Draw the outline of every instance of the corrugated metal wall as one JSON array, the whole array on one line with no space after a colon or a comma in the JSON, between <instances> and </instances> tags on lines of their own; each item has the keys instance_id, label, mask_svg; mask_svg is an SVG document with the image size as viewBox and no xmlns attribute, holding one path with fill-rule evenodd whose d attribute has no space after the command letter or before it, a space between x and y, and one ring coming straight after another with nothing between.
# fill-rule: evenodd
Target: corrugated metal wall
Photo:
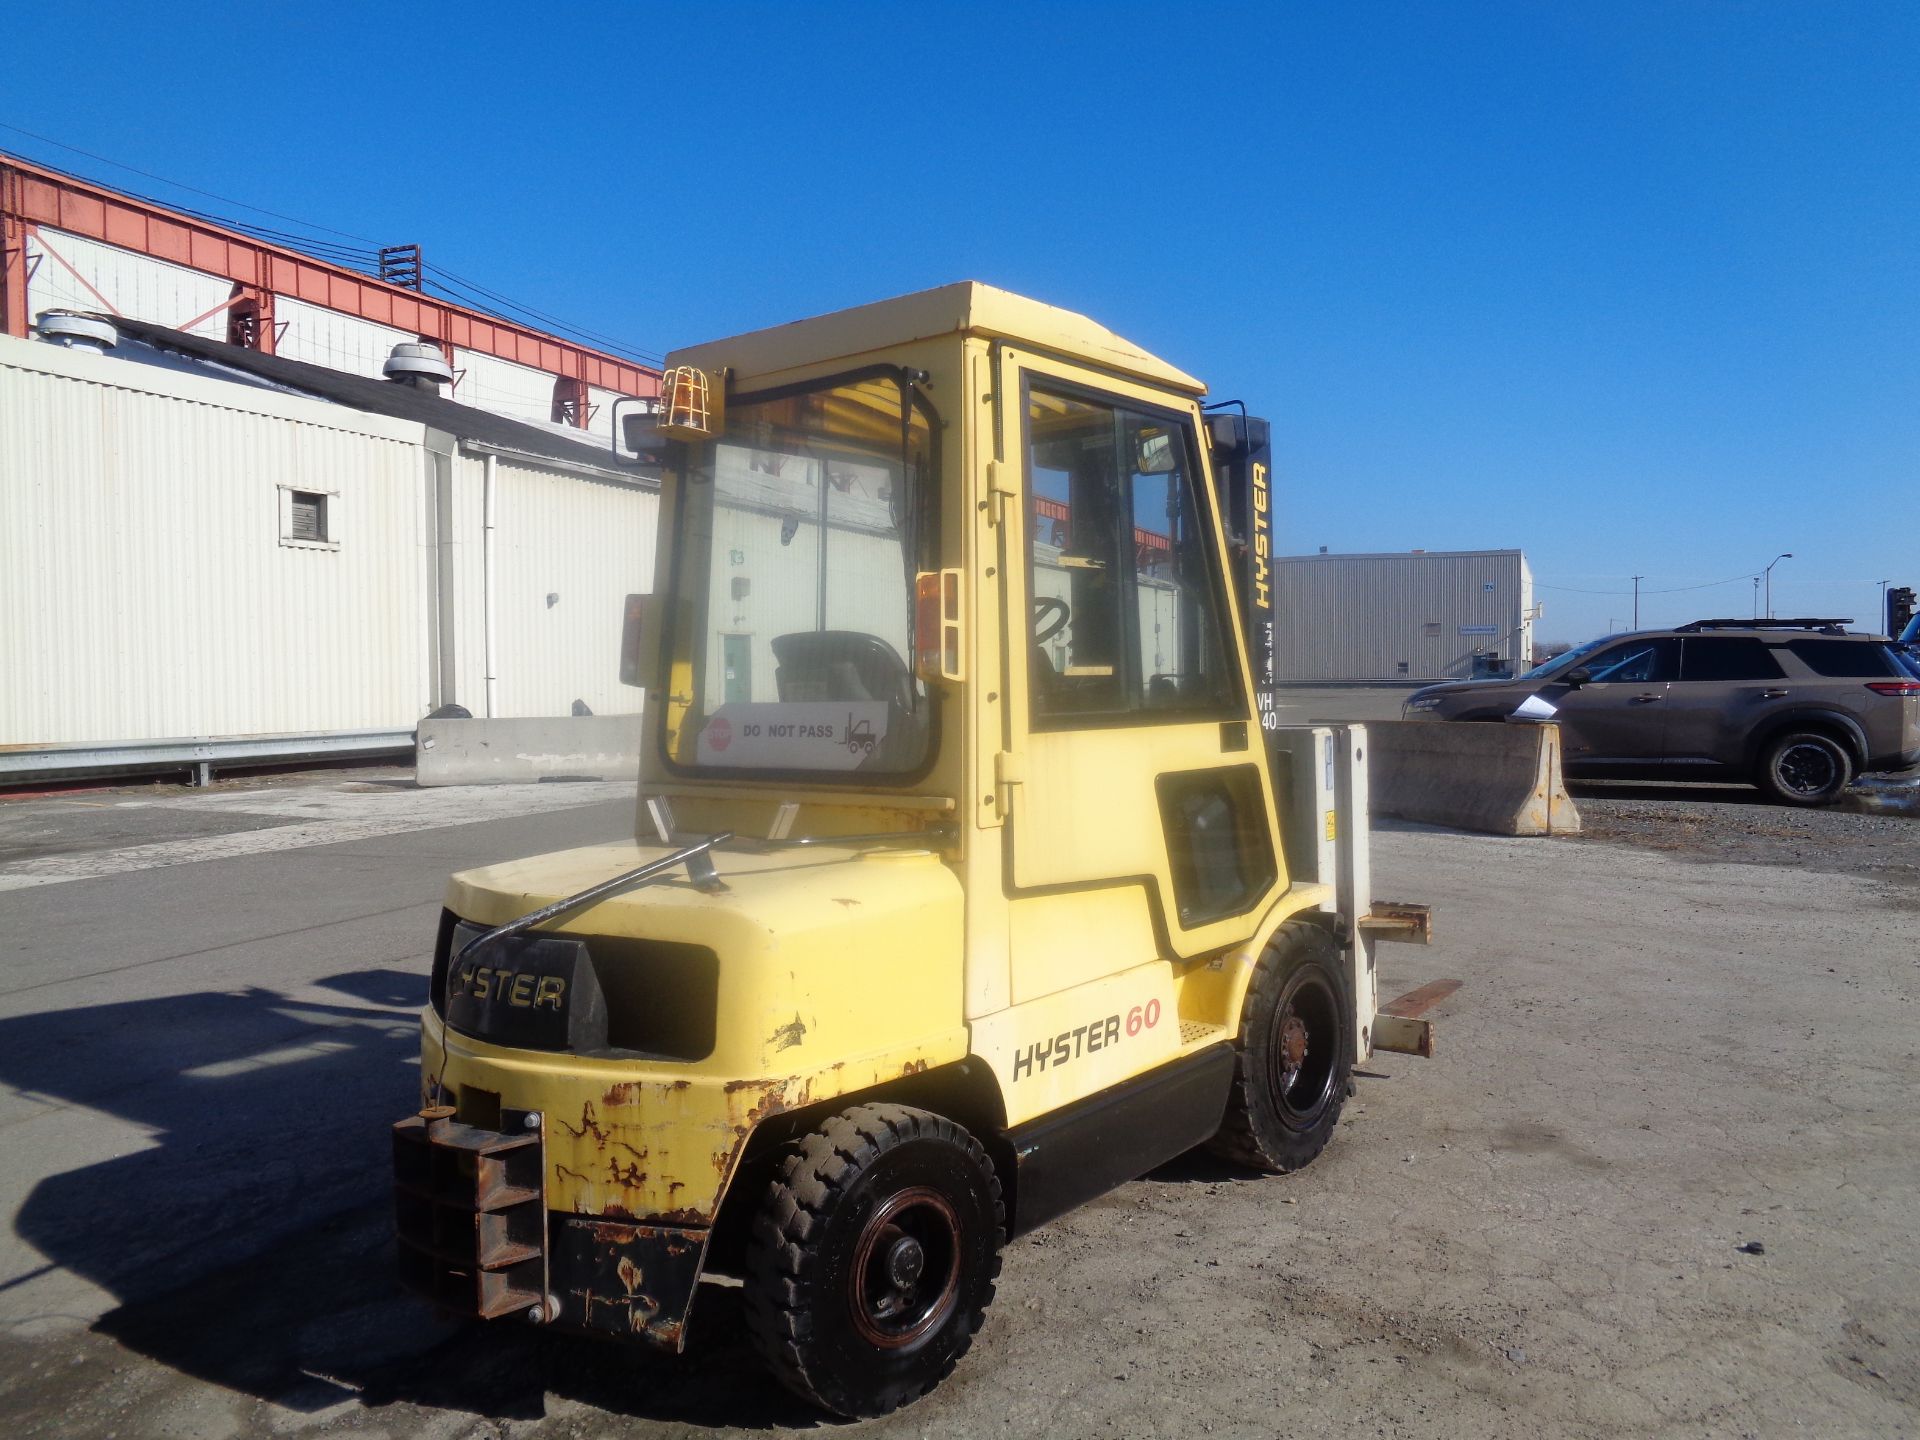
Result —
<instances>
[{"instance_id":1,"label":"corrugated metal wall","mask_svg":"<svg viewBox=\"0 0 1920 1440\"><path fill-rule=\"evenodd\" d=\"M436 702L437 535L443 520L450 542L456 700L485 715L482 457L453 456L451 509L434 516L435 459L422 426L180 372L0 336L0 746L409 728ZM617 683L624 595L651 589L657 494L649 488L512 456L496 459L498 713L509 716L566 715L576 699L600 714L636 712L641 692ZM283 494L289 488L327 496L328 545L287 544Z\"/></svg>"},{"instance_id":2,"label":"corrugated metal wall","mask_svg":"<svg viewBox=\"0 0 1920 1440\"><path fill-rule=\"evenodd\" d=\"M1471 674L1475 652L1518 658L1524 669L1531 646L1531 575L1518 550L1495 551L1277 557L1273 563L1277 679L1282 683L1355 680L1427 680Z\"/></svg>"},{"instance_id":3,"label":"corrugated metal wall","mask_svg":"<svg viewBox=\"0 0 1920 1440\"><path fill-rule=\"evenodd\" d=\"M287 358L378 379L396 344L419 342L420 336L284 296L275 296L275 324L281 328L275 346L276 353Z\"/></svg>"},{"instance_id":4,"label":"corrugated metal wall","mask_svg":"<svg viewBox=\"0 0 1920 1440\"><path fill-rule=\"evenodd\" d=\"M29 314L55 309L117 314L175 328L190 327L195 333L224 337L228 321L224 305L233 291L229 281L153 257L42 226L27 242ZM378 379L395 344L418 342L418 335L284 295L276 295L276 352L289 358ZM458 347L452 359L457 378L449 398L490 412L542 423L551 422L555 382L552 372ZM611 438L614 392L590 386L588 430L603 438Z\"/></svg>"},{"instance_id":5,"label":"corrugated metal wall","mask_svg":"<svg viewBox=\"0 0 1920 1440\"><path fill-rule=\"evenodd\" d=\"M426 540L421 429L335 407L23 341L0 340L0 713L0 743L21 745L411 726L426 706L426 624L417 577ZM335 549L282 544L281 486L326 494Z\"/></svg>"},{"instance_id":6,"label":"corrugated metal wall","mask_svg":"<svg viewBox=\"0 0 1920 1440\"><path fill-rule=\"evenodd\" d=\"M456 348L455 354L456 382L449 395L458 402L514 418L544 424L551 422L556 378L551 374L496 357Z\"/></svg>"},{"instance_id":7,"label":"corrugated metal wall","mask_svg":"<svg viewBox=\"0 0 1920 1440\"><path fill-rule=\"evenodd\" d=\"M579 699L596 714L639 713L642 691L620 684L618 672L625 596L652 590L658 495L654 490L540 467L504 456L496 460L496 652L499 666L498 717L565 716ZM462 454L456 469L454 539L461 610L458 623L458 699L476 715L485 715L483 552L484 457Z\"/></svg>"},{"instance_id":8,"label":"corrugated metal wall","mask_svg":"<svg viewBox=\"0 0 1920 1440\"><path fill-rule=\"evenodd\" d=\"M49 308L99 312L110 309L126 316L178 329L229 298L230 283L190 269L45 227L27 240L29 275L28 306L31 316ZM224 336L227 322L224 311L192 326L194 333Z\"/></svg>"}]
</instances>

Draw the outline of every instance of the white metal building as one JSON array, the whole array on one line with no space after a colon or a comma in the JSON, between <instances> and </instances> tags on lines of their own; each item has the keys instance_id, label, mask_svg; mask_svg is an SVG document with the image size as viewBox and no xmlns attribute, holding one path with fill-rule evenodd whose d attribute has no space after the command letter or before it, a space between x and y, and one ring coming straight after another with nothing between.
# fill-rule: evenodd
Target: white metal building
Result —
<instances>
[{"instance_id":1,"label":"white metal building","mask_svg":"<svg viewBox=\"0 0 1920 1440\"><path fill-rule=\"evenodd\" d=\"M232 295L227 281L153 256L43 227L26 237L28 309L35 316L49 310L99 311L108 299L120 318L173 327L193 319L189 331L212 338L224 335L227 324L224 305ZM419 334L285 295L276 296L275 355L376 379L396 344L419 341ZM463 347L448 346L454 372L453 397L463 404L539 426L551 422L554 376L548 371ZM610 444L617 392L592 385L586 430Z\"/></svg>"},{"instance_id":2,"label":"white metal building","mask_svg":"<svg viewBox=\"0 0 1920 1440\"><path fill-rule=\"evenodd\" d=\"M1273 562L1276 679L1281 683L1460 679L1530 664L1535 609L1530 568L1520 550L1278 556Z\"/></svg>"},{"instance_id":3,"label":"white metal building","mask_svg":"<svg viewBox=\"0 0 1920 1440\"><path fill-rule=\"evenodd\" d=\"M589 434L521 424L402 385L357 377L121 319L121 343L105 355L0 336L0 747L0 779L135 767L182 751L210 760L365 751L404 745L423 714L454 703L481 717L635 713L642 693L617 683L624 596L651 588L658 485L621 465Z\"/></svg>"}]
</instances>

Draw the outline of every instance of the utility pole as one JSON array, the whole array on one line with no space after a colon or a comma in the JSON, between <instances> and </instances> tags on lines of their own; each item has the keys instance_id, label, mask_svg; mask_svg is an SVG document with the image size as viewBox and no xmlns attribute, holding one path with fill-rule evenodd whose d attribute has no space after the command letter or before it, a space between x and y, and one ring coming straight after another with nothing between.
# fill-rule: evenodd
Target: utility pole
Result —
<instances>
[{"instance_id":1,"label":"utility pole","mask_svg":"<svg viewBox=\"0 0 1920 1440\"><path fill-rule=\"evenodd\" d=\"M1637 631L1640 623L1639 616L1639 585L1644 576L1636 575L1632 577L1634 587L1633 596L1633 613L1632 628Z\"/></svg>"},{"instance_id":2,"label":"utility pole","mask_svg":"<svg viewBox=\"0 0 1920 1440\"><path fill-rule=\"evenodd\" d=\"M1771 571L1782 559L1794 558L1792 552L1783 552L1770 562L1764 571L1765 585L1765 616L1769 619L1773 618L1773 609L1771 599Z\"/></svg>"}]
</instances>

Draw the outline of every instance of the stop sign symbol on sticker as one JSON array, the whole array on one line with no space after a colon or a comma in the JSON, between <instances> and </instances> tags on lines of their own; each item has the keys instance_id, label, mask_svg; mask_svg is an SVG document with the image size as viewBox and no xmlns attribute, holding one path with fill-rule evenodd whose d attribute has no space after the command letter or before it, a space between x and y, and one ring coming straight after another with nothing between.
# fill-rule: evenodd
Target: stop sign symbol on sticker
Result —
<instances>
[{"instance_id":1,"label":"stop sign symbol on sticker","mask_svg":"<svg viewBox=\"0 0 1920 1440\"><path fill-rule=\"evenodd\" d=\"M708 747L715 752L724 752L730 744L732 736L731 723L723 716L715 716L708 724L705 737Z\"/></svg>"}]
</instances>

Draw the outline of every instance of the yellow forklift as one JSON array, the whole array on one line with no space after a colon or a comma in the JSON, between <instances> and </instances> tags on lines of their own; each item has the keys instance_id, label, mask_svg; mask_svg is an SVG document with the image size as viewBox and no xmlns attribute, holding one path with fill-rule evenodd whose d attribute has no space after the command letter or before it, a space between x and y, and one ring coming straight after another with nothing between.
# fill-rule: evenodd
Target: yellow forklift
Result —
<instances>
[{"instance_id":1,"label":"yellow forklift","mask_svg":"<svg viewBox=\"0 0 1920 1440\"><path fill-rule=\"evenodd\" d=\"M931 1390L965 1353L994 1293L1003 1242L1199 1144L1263 1172L1306 1166L1331 1139L1356 1065L1378 1048L1430 1054L1427 1022L1377 1014L1373 942L1428 937L1425 909L1367 902L1364 730L1288 731L1274 724L1267 427L1240 409L1202 406L1202 383L1083 317L977 283L962 283L698 347L670 356L658 411L625 417L624 438L661 476L656 589L628 601L623 677L646 690L637 838L464 872L451 880L422 1025L422 1110L395 1126L396 1212L403 1280L444 1308L682 1348L702 1278L737 1278L754 1343L780 1381L847 1417L884 1413Z\"/></svg>"}]
</instances>

